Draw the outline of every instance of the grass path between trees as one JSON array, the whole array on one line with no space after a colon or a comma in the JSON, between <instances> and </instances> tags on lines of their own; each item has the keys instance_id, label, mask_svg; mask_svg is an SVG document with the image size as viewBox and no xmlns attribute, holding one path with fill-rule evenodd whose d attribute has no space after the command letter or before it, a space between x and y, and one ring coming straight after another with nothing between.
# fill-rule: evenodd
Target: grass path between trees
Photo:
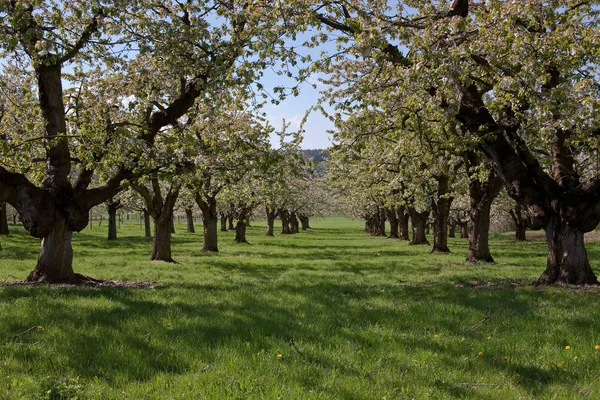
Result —
<instances>
[{"instance_id":1,"label":"grass path between trees","mask_svg":"<svg viewBox=\"0 0 600 400\"><path fill-rule=\"evenodd\" d=\"M184 223L177 224L173 244L175 264L149 262L151 242L135 222L123 224L116 242L106 240L106 223L74 235L75 271L97 278L158 282L148 289L62 286L2 286L0 294L0 399L203 399L434 399L600 398L600 289L534 288L529 285L544 269L546 249L541 237L517 244L510 236L494 233L490 246L497 265L465 265L467 242L463 239L449 239L450 255L432 255L429 247L413 246L393 239L366 237L361 223L338 218L312 222L313 230L292 236L264 237L265 222L255 221L247 234L251 245L234 244L234 231L220 234L220 254L201 254L202 233L184 234ZM20 228L11 226L11 236L0 238L0 281L25 278L35 264L39 243ZM593 267L600 276L600 243L594 241L586 246Z\"/></svg>"}]
</instances>

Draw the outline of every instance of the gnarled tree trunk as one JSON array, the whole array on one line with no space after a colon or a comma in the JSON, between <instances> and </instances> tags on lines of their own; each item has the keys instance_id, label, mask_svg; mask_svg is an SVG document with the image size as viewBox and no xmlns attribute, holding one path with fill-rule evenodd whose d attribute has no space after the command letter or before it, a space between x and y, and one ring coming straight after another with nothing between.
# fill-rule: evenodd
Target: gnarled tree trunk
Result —
<instances>
[{"instance_id":1,"label":"gnarled tree trunk","mask_svg":"<svg viewBox=\"0 0 600 400\"><path fill-rule=\"evenodd\" d=\"M470 208L469 216L470 220L469 243L467 259L468 262L494 262L489 247L490 212L493 201L498 195L502 187L502 181L493 170L491 164L487 163L488 168L492 171L484 183L477 177L478 169L482 163L478 154L473 151L467 151L464 158L469 180L469 186Z\"/></svg>"},{"instance_id":2,"label":"gnarled tree trunk","mask_svg":"<svg viewBox=\"0 0 600 400\"><path fill-rule=\"evenodd\" d=\"M220 216L220 221L221 229L219 229L223 232L227 232L227 216L225 213L221 213Z\"/></svg>"},{"instance_id":3,"label":"gnarled tree trunk","mask_svg":"<svg viewBox=\"0 0 600 400\"><path fill-rule=\"evenodd\" d=\"M166 209L159 217L154 219L154 231L152 252L151 259L153 261L158 261L175 262L172 258L171 248L172 208L169 213Z\"/></svg>"},{"instance_id":4,"label":"gnarled tree trunk","mask_svg":"<svg viewBox=\"0 0 600 400\"><path fill-rule=\"evenodd\" d=\"M298 220L296 212L291 212L289 217L290 225L290 233L294 234L298 234L299 232L299 220Z\"/></svg>"},{"instance_id":5,"label":"gnarled tree trunk","mask_svg":"<svg viewBox=\"0 0 600 400\"><path fill-rule=\"evenodd\" d=\"M301 214L300 213L299 218L301 225L301 230L305 231L309 229L311 229L309 223L309 217L303 214Z\"/></svg>"},{"instance_id":6,"label":"gnarled tree trunk","mask_svg":"<svg viewBox=\"0 0 600 400\"><path fill-rule=\"evenodd\" d=\"M390 233L389 237L392 238L399 238L399 222L397 217L395 208L391 207L387 207L386 210L386 214L388 222L389 220L390 226Z\"/></svg>"},{"instance_id":7,"label":"gnarled tree trunk","mask_svg":"<svg viewBox=\"0 0 600 400\"><path fill-rule=\"evenodd\" d=\"M34 282L61 283L77 283L78 277L74 272L72 267L73 253L71 239L72 241L72 232L67 227L65 219L61 217L56 217L52 226L51 232L41 240L41 246L40 251L35 269L29 275L27 280Z\"/></svg>"},{"instance_id":8,"label":"gnarled tree trunk","mask_svg":"<svg viewBox=\"0 0 600 400\"><path fill-rule=\"evenodd\" d=\"M515 239L518 241L526 241L526 233L529 223L529 217L527 212L520 204L516 204L513 209L509 209L509 213L515 225Z\"/></svg>"},{"instance_id":9,"label":"gnarled tree trunk","mask_svg":"<svg viewBox=\"0 0 600 400\"><path fill-rule=\"evenodd\" d=\"M409 207L408 209L412 224L412 232L413 238L410 244L415 245L423 244L424 245L430 245L425 235L426 225L428 223L429 211L417 212L415 208Z\"/></svg>"},{"instance_id":10,"label":"gnarled tree trunk","mask_svg":"<svg viewBox=\"0 0 600 400\"><path fill-rule=\"evenodd\" d=\"M107 210L109 215L108 236L108 240L117 240L117 212L122 206L120 200L114 201L108 201Z\"/></svg>"},{"instance_id":11,"label":"gnarled tree trunk","mask_svg":"<svg viewBox=\"0 0 600 400\"><path fill-rule=\"evenodd\" d=\"M267 230L265 236L274 236L274 223L277 216L277 212L275 208L272 208L267 206L266 208L267 226Z\"/></svg>"},{"instance_id":12,"label":"gnarled tree trunk","mask_svg":"<svg viewBox=\"0 0 600 400\"><path fill-rule=\"evenodd\" d=\"M196 192L195 197L196 202L202 211L203 219L204 242L202 252L218 252L218 217L216 196L208 195L203 196Z\"/></svg>"},{"instance_id":13,"label":"gnarled tree trunk","mask_svg":"<svg viewBox=\"0 0 600 400\"><path fill-rule=\"evenodd\" d=\"M291 234L290 219L290 214L288 210L284 209L280 209L278 213L280 217L282 224L282 234Z\"/></svg>"},{"instance_id":14,"label":"gnarled tree trunk","mask_svg":"<svg viewBox=\"0 0 600 400\"><path fill-rule=\"evenodd\" d=\"M561 284L598 284L598 281L589 263L584 243L584 233L573 227L559 216L553 216L544 228L546 233L548 253L546 269L536 283L539 285L560 283Z\"/></svg>"}]
</instances>

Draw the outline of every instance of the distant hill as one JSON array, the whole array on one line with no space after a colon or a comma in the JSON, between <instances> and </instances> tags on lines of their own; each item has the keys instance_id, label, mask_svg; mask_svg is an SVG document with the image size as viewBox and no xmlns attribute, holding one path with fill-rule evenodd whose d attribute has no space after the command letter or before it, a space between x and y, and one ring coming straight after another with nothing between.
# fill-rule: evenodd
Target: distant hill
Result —
<instances>
[{"instance_id":1,"label":"distant hill","mask_svg":"<svg viewBox=\"0 0 600 400\"><path fill-rule=\"evenodd\" d=\"M300 153L306 158L311 159L318 163L325 162L323 161L328 161L330 157L328 152L326 151L328 150L320 149L310 149L306 150L300 150Z\"/></svg>"},{"instance_id":2,"label":"distant hill","mask_svg":"<svg viewBox=\"0 0 600 400\"><path fill-rule=\"evenodd\" d=\"M321 149L311 149L309 150L300 150L300 152L306 159L311 159L317 163L315 167L314 176L318 177L322 177L326 175L328 171L329 167L329 162L330 156L327 150Z\"/></svg>"}]
</instances>

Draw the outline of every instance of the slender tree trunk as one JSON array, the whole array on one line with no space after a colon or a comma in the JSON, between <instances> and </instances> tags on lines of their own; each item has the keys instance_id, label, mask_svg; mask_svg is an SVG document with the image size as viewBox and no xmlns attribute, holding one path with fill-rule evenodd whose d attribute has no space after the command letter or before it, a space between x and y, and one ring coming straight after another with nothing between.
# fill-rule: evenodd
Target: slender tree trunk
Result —
<instances>
[{"instance_id":1,"label":"slender tree trunk","mask_svg":"<svg viewBox=\"0 0 600 400\"><path fill-rule=\"evenodd\" d=\"M156 261L175 262L172 258L171 247L172 223L172 209L171 212L166 212L154 220L154 232L152 253L151 260Z\"/></svg>"},{"instance_id":2,"label":"slender tree trunk","mask_svg":"<svg viewBox=\"0 0 600 400\"><path fill-rule=\"evenodd\" d=\"M379 233L378 236L386 236L386 212L385 208L381 208L378 212L379 213L378 218L379 227L378 228Z\"/></svg>"},{"instance_id":3,"label":"slender tree trunk","mask_svg":"<svg viewBox=\"0 0 600 400\"><path fill-rule=\"evenodd\" d=\"M150 215L147 209L143 209L144 224L145 232L145 237L152 237L151 230Z\"/></svg>"},{"instance_id":4,"label":"slender tree trunk","mask_svg":"<svg viewBox=\"0 0 600 400\"><path fill-rule=\"evenodd\" d=\"M223 232L227 232L227 217L225 213L221 213L220 216L221 229L219 229Z\"/></svg>"},{"instance_id":5,"label":"slender tree trunk","mask_svg":"<svg viewBox=\"0 0 600 400\"><path fill-rule=\"evenodd\" d=\"M9 234L9 230L7 218L7 208L6 210L7 204L5 203L0 203L0 235L7 235Z\"/></svg>"},{"instance_id":6,"label":"slender tree trunk","mask_svg":"<svg viewBox=\"0 0 600 400\"><path fill-rule=\"evenodd\" d=\"M228 230L234 230L235 228L234 223L235 207L233 203L230 203L229 209L228 220Z\"/></svg>"},{"instance_id":7,"label":"slender tree trunk","mask_svg":"<svg viewBox=\"0 0 600 400\"><path fill-rule=\"evenodd\" d=\"M428 220L429 214L428 210L420 213L413 208L409 206L409 212L412 224L412 232L413 238L410 244L415 245L429 245L428 241L425 234L426 227Z\"/></svg>"},{"instance_id":8,"label":"slender tree trunk","mask_svg":"<svg viewBox=\"0 0 600 400\"><path fill-rule=\"evenodd\" d=\"M598 284L598 281L589 263L584 243L584 233L574 228L559 216L552 216L549 222L544 228L546 233L548 252L546 269L535 284L541 285L552 284Z\"/></svg>"},{"instance_id":9,"label":"slender tree trunk","mask_svg":"<svg viewBox=\"0 0 600 400\"><path fill-rule=\"evenodd\" d=\"M74 272L72 266L73 257L72 242L72 232L67 229L66 222L64 217L56 217L50 233L41 240L41 246L36 267L30 274L26 280L36 282L61 283L77 283L78 277Z\"/></svg>"},{"instance_id":10,"label":"slender tree trunk","mask_svg":"<svg viewBox=\"0 0 600 400\"><path fill-rule=\"evenodd\" d=\"M176 233L174 223L174 215L171 215L171 229L170 227L171 231L171 234L175 234Z\"/></svg>"},{"instance_id":11,"label":"slender tree trunk","mask_svg":"<svg viewBox=\"0 0 600 400\"><path fill-rule=\"evenodd\" d=\"M402 206L397 209L398 222L399 228L399 238L406 241L410 240L409 237L409 216L404 206Z\"/></svg>"},{"instance_id":12,"label":"slender tree trunk","mask_svg":"<svg viewBox=\"0 0 600 400\"><path fill-rule=\"evenodd\" d=\"M117 222L116 220L117 216L117 212L120 206L120 202L110 202L107 207L109 216L108 231L108 240L117 240Z\"/></svg>"},{"instance_id":13,"label":"slender tree trunk","mask_svg":"<svg viewBox=\"0 0 600 400\"><path fill-rule=\"evenodd\" d=\"M399 222L397 217L395 208L391 207L387 207L386 210L386 214L388 222L389 220L390 226L390 233L389 237L392 238L399 238Z\"/></svg>"},{"instance_id":14,"label":"slender tree trunk","mask_svg":"<svg viewBox=\"0 0 600 400\"><path fill-rule=\"evenodd\" d=\"M192 209L186 208L188 209L185 209L187 224L187 232L190 233L195 233L194 221L193 217L193 213Z\"/></svg>"}]
</instances>

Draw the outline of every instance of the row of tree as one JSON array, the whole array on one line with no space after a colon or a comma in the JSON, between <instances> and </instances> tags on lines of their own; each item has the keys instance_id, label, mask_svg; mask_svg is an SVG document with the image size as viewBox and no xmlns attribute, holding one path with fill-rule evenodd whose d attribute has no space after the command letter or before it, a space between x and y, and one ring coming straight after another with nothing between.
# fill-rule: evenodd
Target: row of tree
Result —
<instances>
[{"instance_id":1,"label":"row of tree","mask_svg":"<svg viewBox=\"0 0 600 400\"><path fill-rule=\"evenodd\" d=\"M447 229L452 204L460 193L468 197L471 226L469 259L491 261L487 240L490 204L504 186L509 196L528 211L530 227L547 231L548 263L537 283L598 284L585 252L584 235L600 223L600 107L598 5L593 1L400 1L393 5L384 0L203 1L139 0L31 1L13 0L0 3L0 47L2 63L0 125L2 160L0 167L0 200L16 207L31 234L42 239L39 260L29 279L71 283L79 279L72 269L71 233L87 226L89 210L129 186L138 191L155 223L155 259L170 259L168 240L172 208L184 187L189 187L210 228L216 230L216 196L233 184L246 188L236 190L238 220L244 220L254 205L253 194L258 190L268 194L272 187L261 188L259 176L273 164L258 161L272 156L265 139L271 130L260 112L263 97L269 97L259 81L266 67L298 79L299 85L315 72L326 86L320 108L336 123L332 167L340 188L367 204L367 194L377 197L367 208L371 229L380 229L383 214L403 227L408 213L419 236L428 211L434 216L434 252L447 252ZM318 61L300 53L299 46L321 50ZM277 88L278 102L289 91Z\"/></svg>"}]
</instances>

